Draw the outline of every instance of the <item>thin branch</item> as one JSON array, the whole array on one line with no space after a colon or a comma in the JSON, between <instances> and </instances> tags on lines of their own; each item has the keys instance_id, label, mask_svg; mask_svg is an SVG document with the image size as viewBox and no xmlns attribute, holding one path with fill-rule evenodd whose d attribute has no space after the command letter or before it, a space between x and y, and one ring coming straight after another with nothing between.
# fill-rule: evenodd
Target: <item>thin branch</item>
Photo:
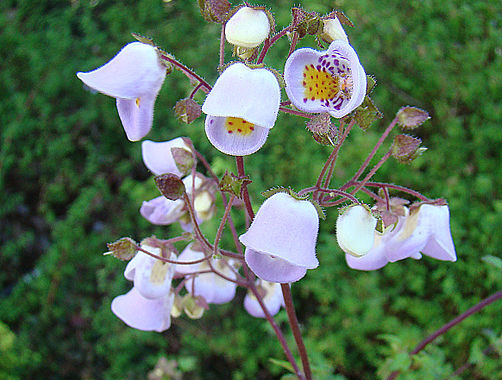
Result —
<instances>
[{"instance_id":1,"label":"thin branch","mask_svg":"<svg viewBox=\"0 0 502 380\"><path fill-rule=\"evenodd\" d=\"M301 359L306 380L311 380L313 379L308 357L307 353L301 334L297 317L295 311L294 307L290 288L289 284L281 283L281 287L288 317L289 321Z\"/></svg>"},{"instance_id":2,"label":"thin branch","mask_svg":"<svg viewBox=\"0 0 502 380\"><path fill-rule=\"evenodd\" d=\"M502 298L502 291L499 291L494 294L484 299L474 306L469 309L465 312L455 318L431 334L418 344L409 354L411 356L415 355L425 348L426 346L437 338L445 333L450 329L458 324L468 317L474 314L497 300ZM400 373L400 371L393 371L386 380L392 380L396 378Z\"/></svg>"}]
</instances>

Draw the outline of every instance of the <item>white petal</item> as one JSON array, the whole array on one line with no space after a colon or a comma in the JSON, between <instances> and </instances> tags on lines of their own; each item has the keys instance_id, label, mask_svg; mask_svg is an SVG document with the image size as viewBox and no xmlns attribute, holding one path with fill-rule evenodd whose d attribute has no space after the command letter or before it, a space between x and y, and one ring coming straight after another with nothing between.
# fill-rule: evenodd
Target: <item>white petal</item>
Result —
<instances>
[{"instance_id":1,"label":"white petal","mask_svg":"<svg viewBox=\"0 0 502 380\"><path fill-rule=\"evenodd\" d=\"M227 68L220 76L217 80L211 91L208 95L202 107L202 111L208 115L224 117L236 117L244 119L253 124L266 128L272 128L276 120L280 103L280 88L276 78L270 71L261 68L257 69L251 69L242 63L235 63Z\"/></svg>"},{"instance_id":2,"label":"white petal","mask_svg":"<svg viewBox=\"0 0 502 380\"><path fill-rule=\"evenodd\" d=\"M111 304L112 312L125 323L129 326L133 328L145 331L153 331L162 332L166 330L170 327L170 311L172 307L174 296L172 292L163 297L152 300L142 297L140 293L133 287L127 294L116 297Z\"/></svg>"},{"instance_id":3,"label":"white petal","mask_svg":"<svg viewBox=\"0 0 502 380\"><path fill-rule=\"evenodd\" d=\"M144 260L136 267L134 275L134 286L143 297L150 299L158 298L164 296L170 292L171 284L175 269L175 265L163 262L141 251L137 254L146 256ZM142 246L142 248L158 256L162 255L160 248L146 246ZM173 252L170 257L171 260L176 260L176 256Z\"/></svg>"},{"instance_id":4,"label":"white petal","mask_svg":"<svg viewBox=\"0 0 502 380\"><path fill-rule=\"evenodd\" d=\"M113 97L127 99L135 99L146 94L151 94L154 99L160 89L166 73L166 70L159 61L157 54L154 47L149 45L138 42L132 42L122 48L122 49L114 58L104 65L90 72L78 72L77 77L83 81L86 85L100 92Z\"/></svg>"},{"instance_id":5,"label":"white petal","mask_svg":"<svg viewBox=\"0 0 502 380\"><path fill-rule=\"evenodd\" d=\"M250 7L242 7L229 19L225 26L225 35L228 42L235 45L247 48L254 48L261 44L268 36L270 32L270 23L266 13L262 10L256 9L256 10Z\"/></svg>"},{"instance_id":6,"label":"white petal","mask_svg":"<svg viewBox=\"0 0 502 380\"><path fill-rule=\"evenodd\" d=\"M337 242L344 252L357 256L362 256L368 253L373 246L377 221L366 208L360 205L354 205L345 210L337 219L336 226L336 232Z\"/></svg>"},{"instance_id":7,"label":"white petal","mask_svg":"<svg viewBox=\"0 0 502 380\"><path fill-rule=\"evenodd\" d=\"M269 129L254 124L254 131L248 135L244 135L237 133L229 133L225 127L226 117L216 117L207 115L205 125L206 135L213 146L225 154L236 156L242 156L254 153L262 147L268 137Z\"/></svg>"},{"instance_id":8,"label":"white petal","mask_svg":"<svg viewBox=\"0 0 502 380\"><path fill-rule=\"evenodd\" d=\"M190 151L190 148L185 143L182 137L179 137L169 141L157 142L146 140L142 142L142 154L143 160L147 168L155 175L160 175L166 173L171 173L181 177L183 173L179 171L174 160L171 149L174 148L181 148Z\"/></svg>"}]
</instances>

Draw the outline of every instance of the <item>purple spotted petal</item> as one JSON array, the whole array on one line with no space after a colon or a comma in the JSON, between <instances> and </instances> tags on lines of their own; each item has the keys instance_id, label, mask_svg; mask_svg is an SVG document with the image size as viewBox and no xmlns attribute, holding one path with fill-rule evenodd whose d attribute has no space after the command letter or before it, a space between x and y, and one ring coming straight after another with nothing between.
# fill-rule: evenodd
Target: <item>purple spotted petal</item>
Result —
<instances>
[{"instance_id":1,"label":"purple spotted petal","mask_svg":"<svg viewBox=\"0 0 502 380\"><path fill-rule=\"evenodd\" d=\"M363 68L355 51L345 40L334 40L327 51L320 52L309 48L297 49L286 61L284 76L286 84L286 92L293 105L299 109L307 112L316 113L329 112L333 117L340 118L350 113L363 102L366 90L366 76Z\"/></svg>"},{"instance_id":2,"label":"purple spotted petal","mask_svg":"<svg viewBox=\"0 0 502 380\"><path fill-rule=\"evenodd\" d=\"M255 69L251 69L242 63L235 63L228 67L220 76L217 80L211 91L208 95L202 107L202 111L208 115L223 117L235 117L244 119L249 122L258 126L270 129L274 126L278 113L280 102L280 88L277 79L270 71L261 68Z\"/></svg>"},{"instance_id":3,"label":"purple spotted petal","mask_svg":"<svg viewBox=\"0 0 502 380\"><path fill-rule=\"evenodd\" d=\"M184 175L179 170L173 157L171 149L174 148L181 148L190 151L190 148L185 143L182 137L179 137L169 141L157 142L146 140L142 142L142 154L143 160L147 168L155 175L159 175L167 173L171 173L181 177Z\"/></svg>"},{"instance_id":4,"label":"purple spotted petal","mask_svg":"<svg viewBox=\"0 0 502 380\"><path fill-rule=\"evenodd\" d=\"M161 196L148 201L144 201L140 209L141 215L151 223L158 225L167 225L176 222L184 213L183 209L184 205L183 200L173 201Z\"/></svg>"},{"instance_id":5,"label":"purple spotted petal","mask_svg":"<svg viewBox=\"0 0 502 380\"><path fill-rule=\"evenodd\" d=\"M268 136L269 129L255 125L253 126L254 130L250 134L246 135L235 133L230 133L225 127L226 117L221 117L211 116L207 115L205 123L205 129L207 137L213 146L222 152L229 155L238 156L250 155L260 149L264 144Z\"/></svg>"},{"instance_id":6,"label":"purple spotted petal","mask_svg":"<svg viewBox=\"0 0 502 380\"><path fill-rule=\"evenodd\" d=\"M246 248L245 253L245 259L247 264L256 275L263 280L271 282L284 283L296 282L305 276L307 268L302 266L298 266L287 261L277 257L273 257L268 254L261 252L257 252L250 248Z\"/></svg>"},{"instance_id":7,"label":"purple spotted petal","mask_svg":"<svg viewBox=\"0 0 502 380\"><path fill-rule=\"evenodd\" d=\"M125 323L129 326L138 330L163 332L170 327L170 313L175 295L171 293L163 297L152 300L142 297L140 293L133 287L127 294L116 297L112 302L111 307L113 313Z\"/></svg>"},{"instance_id":8,"label":"purple spotted petal","mask_svg":"<svg viewBox=\"0 0 502 380\"><path fill-rule=\"evenodd\" d=\"M297 200L288 194L282 193L277 193L266 200L260 208L247 232L238 238L247 248L279 258L288 262L292 265L310 269L316 268L319 263L316 257L315 248L319 225L318 215L316 209L308 200Z\"/></svg>"}]
</instances>

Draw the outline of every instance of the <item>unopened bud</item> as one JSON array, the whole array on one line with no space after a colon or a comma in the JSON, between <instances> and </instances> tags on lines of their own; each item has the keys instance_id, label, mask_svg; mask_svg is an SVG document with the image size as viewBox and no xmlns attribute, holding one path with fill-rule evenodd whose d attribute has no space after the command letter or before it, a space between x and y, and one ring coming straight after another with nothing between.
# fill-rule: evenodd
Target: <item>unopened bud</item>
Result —
<instances>
[{"instance_id":1,"label":"unopened bud","mask_svg":"<svg viewBox=\"0 0 502 380\"><path fill-rule=\"evenodd\" d=\"M399 162L404 163L409 163L415 159L419 155L424 151L419 151L420 149L421 139L406 135L401 134L396 136L392 148L392 154Z\"/></svg>"},{"instance_id":2,"label":"unopened bud","mask_svg":"<svg viewBox=\"0 0 502 380\"><path fill-rule=\"evenodd\" d=\"M321 39L328 43L330 43L335 40L342 40L348 43L348 38L340 22L336 16L332 18L322 19L323 27L322 31L319 36Z\"/></svg>"},{"instance_id":3,"label":"unopened bud","mask_svg":"<svg viewBox=\"0 0 502 380\"><path fill-rule=\"evenodd\" d=\"M254 48L260 45L270 34L271 26L269 16L263 8L253 8L244 6L232 15L225 26L225 35L228 42L234 45L246 48Z\"/></svg>"},{"instance_id":4,"label":"unopened bud","mask_svg":"<svg viewBox=\"0 0 502 380\"><path fill-rule=\"evenodd\" d=\"M170 173L157 176L154 178L157 186L160 191L167 199L174 200L181 199L185 191L185 187L182 180L177 176Z\"/></svg>"},{"instance_id":5,"label":"unopened bud","mask_svg":"<svg viewBox=\"0 0 502 380\"><path fill-rule=\"evenodd\" d=\"M231 5L228 0L198 0L201 13L205 20L209 22L224 23L226 19L228 11L231 9Z\"/></svg>"},{"instance_id":6,"label":"unopened bud","mask_svg":"<svg viewBox=\"0 0 502 380\"><path fill-rule=\"evenodd\" d=\"M374 243L375 229L377 224L377 220L366 207L359 205L353 205L346 208L338 218L336 224L336 232L337 242L343 251L356 257L364 256L372 248Z\"/></svg>"},{"instance_id":7,"label":"unopened bud","mask_svg":"<svg viewBox=\"0 0 502 380\"><path fill-rule=\"evenodd\" d=\"M337 139L337 130L334 125L331 121L331 116L327 113L318 114L309 120L306 124L307 129L313 134L313 138L320 144L324 145L328 145L335 146Z\"/></svg>"},{"instance_id":8,"label":"unopened bud","mask_svg":"<svg viewBox=\"0 0 502 380\"><path fill-rule=\"evenodd\" d=\"M406 106L408 107L403 107L399 110L397 114L398 122L402 129L413 129L419 126L431 117L429 115L426 111L415 107Z\"/></svg>"},{"instance_id":9,"label":"unopened bud","mask_svg":"<svg viewBox=\"0 0 502 380\"><path fill-rule=\"evenodd\" d=\"M171 152L177 168L180 172L184 174L188 174L191 170L194 164L194 160L193 157L192 152L186 149L182 148L178 148L174 147L176 148L171 148Z\"/></svg>"},{"instance_id":10,"label":"unopened bud","mask_svg":"<svg viewBox=\"0 0 502 380\"><path fill-rule=\"evenodd\" d=\"M124 237L112 243L107 243L107 247L109 250L109 252L106 252L105 255L112 255L120 260L127 261L131 259L136 255L137 251L137 244L132 238Z\"/></svg>"},{"instance_id":11,"label":"unopened bud","mask_svg":"<svg viewBox=\"0 0 502 380\"><path fill-rule=\"evenodd\" d=\"M194 100L189 98L185 98L178 101L174 108L176 116L179 120L187 124L191 123L198 118L201 114L201 106Z\"/></svg>"}]
</instances>

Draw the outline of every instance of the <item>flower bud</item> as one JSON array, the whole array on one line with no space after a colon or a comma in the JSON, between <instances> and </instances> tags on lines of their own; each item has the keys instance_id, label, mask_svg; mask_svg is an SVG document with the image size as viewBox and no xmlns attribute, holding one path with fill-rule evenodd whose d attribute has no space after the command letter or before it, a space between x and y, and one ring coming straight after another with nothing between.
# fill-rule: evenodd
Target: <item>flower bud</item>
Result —
<instances>
[{"instance_id":1,"label":"flower bud","mask_svg":"<svg viewBox=\"0 0 502 380\"><path fill-rule=\"evenodd\" d=\"M340 22L337 17L333 17L335 18L330 18L322 20L323 22L323 29L321 35L320 33L320 38L326 42L330 43L335 40L342 40L348 43L348 38Z\"/></svg>"},{"instance_id":2,"label":"flower bud","mask_svg":"<svg viewBox=\"0 0 502 380\"><path fill-rule=\"evenodd\" d=\"M266 12L262 9L256 9L249 7L241 7L229 20L225 26L225 35L228 42L234 45L246 48L253 48L258 46L269 36L270 30L270 22Z\"/></svg>"},{"instance_id":3,"label":"flower bud","mask_svg":"<svg viewBox=\"0 0 502 380\"><path fill-rule=\"evenodd\" d=\"M182 180L177 176L168 172L167 174L160 175L155 177L155 181L157 186L160 191L167 199L171 200L175 200L180 199L185 191L185 186Z\"/></svg>"},{"instance_id":4,"label":"flower bud","mask_svg":"<svg viewBox=\"0 0 502 380\"><path fill-rule=\"evenodd\" d=\"M416 107L406 106L408 107L403 107L399 110L397 114L398 122L402 129L408 130L409 129L413 129L419 126L423 123L430 118L429 114L425 111Z\"/></svg>"},{"instance_id":5,"label":"flower bud","mask_svg":"<svg viewBox=\"0 0 502 380\"><path fill-rule=\"evenodd\" d=\"M112 243L107 243L107 247L110 251L105 253L105 256L110 254L119 259L125 261L132 259L136 255L137 251L137 244L133 239L125 237L118 240Z\"/></svg>"},{"instance_id":6,"label":"flower bud","mask_svg":"<svg viewBox=\"0 0 502 380\"><path fill-rule=\"evenodd\" d=\"M373 247L375 231L377 220L370 212L367 208L361 205L354 205L348 207L338 218L336 224L336 235L338 243L343 251L357 257L365 255Z\"/></svg>"}]
</instances>

